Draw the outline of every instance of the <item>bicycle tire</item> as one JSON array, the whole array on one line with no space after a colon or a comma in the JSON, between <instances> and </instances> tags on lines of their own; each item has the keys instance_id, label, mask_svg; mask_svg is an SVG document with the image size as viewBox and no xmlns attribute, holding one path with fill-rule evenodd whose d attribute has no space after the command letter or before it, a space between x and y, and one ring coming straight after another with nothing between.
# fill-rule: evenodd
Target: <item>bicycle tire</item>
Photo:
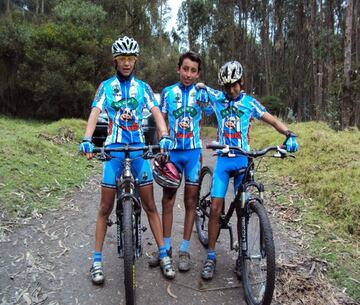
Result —
<instances>
[{"instance_id":1,"label":"bicycle tire","mask_svg":"<svg viewBox=\"0 0 360 305\"><path fill-rule=\"evenodd\" d=\"M270 221L264 206L260 198L254 198L249 201L248 210L248 215L245 217L246 221L246 235L247 251L242 253L241 257L242 267L241 273L245 297L248 305L267 305L271 304L273 294L275 285L275 249Z\"/></svg>"},{"instance_id":2,"label":"bicycle tire","mask_svg":"<svg viewBox=\"0 0 360 305\"><path fill-rule=\"evenodd\" d=\"M124 280L126 301L126 305L132 305L136 304L136 277L135 258L135 254L134 249L135 243L134 228L133 223L134 219L133 210L133 206L132 201L128 199L124 199L122 203L123 209L122 223L123 227L124 255Z\"/></svg>"},{"instance_id":3,"label":"bicycle tire","mask_svg":"<svg viewBox=\"0 0 360 305\"><path fill-rule=\"evenodd\" d=\"M212 179L212 171L210 167L202 167L199 180L199 193L196 210L195 221L196 229L199 240L206 249L208 246L208 225L210 212L211 202L211 197L210 195Z\"/></svg>"}]
</instances>

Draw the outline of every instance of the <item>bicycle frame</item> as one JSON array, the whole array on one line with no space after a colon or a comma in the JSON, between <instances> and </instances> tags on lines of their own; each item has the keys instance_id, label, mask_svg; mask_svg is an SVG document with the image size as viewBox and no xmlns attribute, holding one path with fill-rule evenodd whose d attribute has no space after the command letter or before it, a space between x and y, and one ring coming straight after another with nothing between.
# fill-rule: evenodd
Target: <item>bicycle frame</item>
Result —
<instances>
[{"instance_id":1,"label":"bicycle frame","mask_svg":"<svg viewBox=\"0 0 360 305\"><path fill-rule=\"evenodd\" d=\"M225 203L224 201L222 214L220 217L220 229L228 229L230 237L230 250L239 250L234 248L234 239L232 229L230 225L230 220L233 215L234 211L238 211L237 212L238 219L241 219L241 236L238 237L241 243L241 247L243 251L247 250L246 240L245 219L246 212L248 207L249 199L247 195L247 190L251 187L256 188L258 193L261 200L263 199L264 189L264 184L255 182L254 177L254 163L252 158L249 158L248 165L247 167L238 171L231 176L234 177L240 175L244 175L243 179L237 191L234 199L230 204L228 209L225 214ZM211 215L206 215L209 217ZM207 214L206 211L203 211Z\"/></svg>"}]
</instances>

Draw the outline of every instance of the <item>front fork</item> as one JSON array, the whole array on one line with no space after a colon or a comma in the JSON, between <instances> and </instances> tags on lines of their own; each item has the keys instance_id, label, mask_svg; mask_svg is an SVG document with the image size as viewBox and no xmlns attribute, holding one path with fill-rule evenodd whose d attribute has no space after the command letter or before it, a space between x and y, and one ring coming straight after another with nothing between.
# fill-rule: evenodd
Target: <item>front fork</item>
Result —
<instances>
[{"instance_id":1,"label":"front fork","mask_svg":"<svg viewBox=\"0 0 360 305\"><path fill-rule=\"evenodd\" d=\"M117 196L116 214L117 234L117 248L119 257L124 258L123 234L122 221L123 212L123 208L122 203L127 196L132 203L133 207L132 221L134 230L133 235L134 233L135 247L134 249L136 258L142 256L142 232L146 231L146 227L141 225L141 202L137 192L133 195L128 194L119 192Z\"/></svg>"},{"instance_id":2,"label":"front fork","mask_svg":"<svg viewBox=\"0 0 360 305\"><path fill-rule=\"evenodd\" d=\"M240 186L239 190L241 199L240 202L240 206L238 206L237 211L238 222L237 226L238 230L239 252L239 257L241 256L248 257L248 250L247 231L250 212L249 209L249 203L252 198L253 194L250 194L247 190L251 187L255 187L257 190L259 198L263 201L264 193L264 184L260 183L251 182Z\"/></svg>"}]
</instances>

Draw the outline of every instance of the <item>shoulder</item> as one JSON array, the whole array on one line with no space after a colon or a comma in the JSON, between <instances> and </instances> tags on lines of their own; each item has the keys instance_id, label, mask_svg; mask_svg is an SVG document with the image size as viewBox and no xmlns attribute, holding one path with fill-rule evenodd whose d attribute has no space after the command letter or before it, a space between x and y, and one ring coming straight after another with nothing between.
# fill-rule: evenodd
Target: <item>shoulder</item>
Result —
<instances>
[{"instance_id":1,"label":"shoulder","mask_svg":"<svg viewBox=\"0 0 360 305\"><path fill-rule=\"evenodd\" d=\"M164 88L163 91L166 92L172 91L180 89L179 86L179 85L180 84L177 83L173 84Z\"/></svg>"},{"instance_id":2,"label":"shoulder","mask_svg":"<svg viewBox=\"0 0 360 305\"><path fill-rule=\"evenodd\" d=\"M106 86L110 85L115 82L118 82L118 80L116 76L117 75L114 75L104 80L101 84L102 86Z\"/></svg>"}]
</instances>

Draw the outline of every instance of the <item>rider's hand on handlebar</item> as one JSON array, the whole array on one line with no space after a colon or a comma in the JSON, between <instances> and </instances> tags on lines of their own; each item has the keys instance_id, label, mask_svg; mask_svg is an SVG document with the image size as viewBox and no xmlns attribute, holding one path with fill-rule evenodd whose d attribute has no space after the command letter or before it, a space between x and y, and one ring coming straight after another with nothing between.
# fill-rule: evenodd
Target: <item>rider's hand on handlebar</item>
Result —
<instances>
[{"instance_id":1,"label":"rider's hand on handlebar","mask_svg":"<svg viewBox=\"0 0 360 305\"><path fill-rule=\"evenodd\" d=\"M294 152L298 151L299 147L299 146L297 142L297 135L294 133L290 131L287 131L287 137L283 144L284 145L286 146L286 150L289 152Z\"/></svg>"},{"instance_id":2,"label":"rider's hand on handlebar","mask_svg":"<svg viewBox=\"0 0 360 305\"><path fill-rule=\"evenodd\" d=\"M79 148L80 153L85 154L86 154L87 159L90 159L94 157L93 151L95 146L92 142L91 139L91 137L84 137L82 143L80 143Z\"/></svg>"},{"instance_id":3,"label":"rider's hand on handlebar","mask_svg":"<svg viewBox=\"0 0 360 305\"><path fill-rule=\"evenodd\" d=\"M173 139L168 136L162 136L159 142L159 146L161 150L165 151L165 152L173 149L174 147L174 143Z\"/></svg>"}]
</instances>

